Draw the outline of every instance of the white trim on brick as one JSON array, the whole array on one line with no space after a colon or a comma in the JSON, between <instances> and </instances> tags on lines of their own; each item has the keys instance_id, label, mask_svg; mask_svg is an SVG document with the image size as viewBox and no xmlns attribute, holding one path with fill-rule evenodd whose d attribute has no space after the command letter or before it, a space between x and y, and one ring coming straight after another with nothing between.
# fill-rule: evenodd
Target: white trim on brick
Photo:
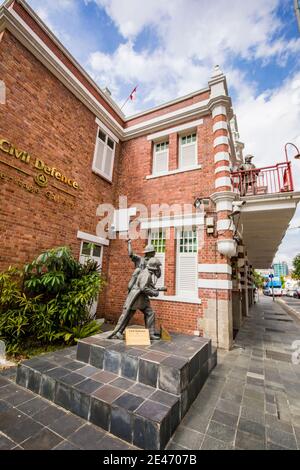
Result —
<instances>
[{"instance_id":1,"label":"white trim on brick","mask_svg":"<svg viewBox=\"0 0 300 470\"><path fill-rule=\"evenodd\" d=\"M224 130L228 130L228 126L226 121L219 121L215 123L214 122L213 129L213 133L214 133L219 130L224 129Z\"/></svg>"},{"instance_id":2,"label":"white trim on brick","mask_svg":"<svg viewBox=\"0 0 300 470\"><path fill-rule=\"evenodd\" d=\"M108 246L109 244L109 240L107 240L101 237L80 231L78 231L77 234L77 238L81 240L96 244Z\"/></svg>"},{"instance_id":3,"label":"white trim on brick","mask_svg":"<svg viewBox=\"0 0 300 470\"><path fill-rule=\"evenodd\" d=\"M226 166L221 166L216 168L215 170L215 174L225 171L230 173L230 166L228 165Z\"/></svg>"},{"instance_id":4,"label":"white trim on brick","mask_svg":"<svg viewBox=\"0 0 300 470\"><path fill-rule=\"evenodd\" d=\"M232 230L232 232L235 228L235 226L232 220L228 219L222 219L217 221L217 231L221 231Z\"/></svg>"},{"instance_id":5,"label":"white trim on brick","mask_svg":"<svg viewBox=\"0 0 300 470\"><path fill-rule=\"evenodd\" d=\"M200 225L204 225L204 214L188 214L186 215L180 215L172 217L167 217L148 219L141 220L141 229L149 229L173 227L189 227L194 225L196 226Z\"/></svg>"},{"instance_id":6,"label":"white trim on brick","mask_svg":"<svg viewBox=\"0 0 300 470\"><path fill-rule=\"evenodd\" d=\"M163 295L165 296L153 298L152 300L159 301L179 302L185 303L196 304L201 304L202 302L200 298L187 297L179 296L181 295L171 296L167 296Z\"/></svg>"},{"instance_id":7,"label":"white trim on brick","mask_svg":"<svg viewBox=\"0 0 300 470\"><path fill-rule=\"evenodd\" d=\"M217 152L214 157L214 158L215 163L218 163L220 161L228 161L228 162L230 161L230 157L228 152Z\"/></svg>"},{"instance_id":8,"label":"white trim on brick","mask_svg":"<svg viewBox=\"0 0 300 470\"><path fill-rule=\"evenodd\" d=\"M220 136L215 138L213 144L214 148L218 146L219 145L225 144L223 145L229 145L229 140L227 136Z\"/></svg>"},{"instance_id":9,"label":"white trim on brick","mask_svg":"<svg viewBox=\"0 0 300 470\"><path fill-rule=\"evenodd\" d=\"M219 115L224 115L226 116L227 114L226 107L221 105L217 105L219 106L215 106L212 111L212 116L213 118Z\"/></svg>"},{"instance_id":10,"label":"white trim on brick","mask_svg":"<svg viewBox=\"0 0 300 470\"><path fill-rule=\"evenodd\" d=\"M211 279L199 279L198 282L198 288L209 289L217 289L232 290L232 281L225 280Z\"/></svg>"},{"instance_id":11,"label":"white trim on brick","mask_svg":"<svg viewBox=\"0 0 300 470\"><path fill-rule=\"evenodd\" d=\"M232 268L230 265L226 264L198 264L198 272L201 273L217 273L232 274Z\"/></svg>"},{"instance_id":12,"label":"white trim on brick","mask_svg":"<svg viewBox=\"0 0 300 470\"><path fill-rule=\"evenodd\" d=\"M215 188L224 187L230 187L231 189L231 178L229 177L220 177L215 180Z\"/></svg>"},{"instance_id":13,"label":"white trim on brick","mask_svg":"<svg viewBox=\"0 0 300 470\"><path fill-rule=\"evenodd\" d=\"M164 130L147 136L147 140L154 140L159 139L163 137L166 137L172 133L179 132L185 130L193 129L194 128L202 124L203 124L203 119L199 119L199 120L192 121L175 127L166 129Z\"/></svg>"},{"instance_id":14,"label":"white trim on brick","mask_svg":"<svg viewBox=\"0 0 300 470\"><path fill-rule=\"evenodd\" d=\"M216 212L227 211L232 211L232 202L228 200L221 200L216 202Z\"/></svg>"},{"instance_id":15,"label":"white trim on brick","mask_svg":"<svg viewBox=\"0 0 300 470\"><path fill-rule=\"evenodd\" d=\"M198 165L200 164L193 166L194 167L180 168L175 170L171 170L166 172L162 172L158 174L154 174L147 176L146 177L147 180L150 179L166 176L182 173L190 171L198 170L202 168L202 165Z\"/></svg>"}]
</instances>

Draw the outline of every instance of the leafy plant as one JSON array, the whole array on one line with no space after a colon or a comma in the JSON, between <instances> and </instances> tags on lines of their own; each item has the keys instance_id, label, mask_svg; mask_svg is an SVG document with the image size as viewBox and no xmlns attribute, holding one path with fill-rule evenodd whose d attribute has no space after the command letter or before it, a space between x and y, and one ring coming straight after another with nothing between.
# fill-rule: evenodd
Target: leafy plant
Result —
<instances>
[{"instance_id":1,"label":"leafy plant","mask_svg":"<svg viewBox=\"0 0 300 470\"><path fill-rule=\"evenodd\" d=\"M25 265L23 269L9 268L6 272L0 273L0 338L5 341L8 353L13 354L21 353L29 343L38 347L44 345L65 343L70 344L81 338L97 333L100 329L98 324L90 318L90 309L104 285L105 281L99 272L97 263L88 259L84 266L75 260L69 247L60 247L45 252L41 254L29 264Z\"/></svg>"},{"instance_id":2,"label":"leafy plant","mask_svg":"<svg viewBox=\"0 0 300 470\"><path fill-rule=\"evenodd\" d=\"M293 279L298 280L300 280L300 254L298 254L293 260L293 270L292 275Z\"/></svg>"}]
</instances>

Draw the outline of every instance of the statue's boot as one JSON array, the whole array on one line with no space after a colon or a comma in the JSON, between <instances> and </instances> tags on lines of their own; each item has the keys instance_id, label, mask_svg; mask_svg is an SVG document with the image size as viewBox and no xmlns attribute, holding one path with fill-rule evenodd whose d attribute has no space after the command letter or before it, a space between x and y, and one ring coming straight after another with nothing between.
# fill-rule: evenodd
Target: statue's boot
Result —
<instances>
[{"instance_id":1,"label":"statue's boot","mask_svg":"<svg viewBox=\"0 0 300 470\"><path fill-rule=\"evenodd\" d=\"M150 340L160 340L160 335L155 333L150 333Z\"/></svg>"}]
</instances>

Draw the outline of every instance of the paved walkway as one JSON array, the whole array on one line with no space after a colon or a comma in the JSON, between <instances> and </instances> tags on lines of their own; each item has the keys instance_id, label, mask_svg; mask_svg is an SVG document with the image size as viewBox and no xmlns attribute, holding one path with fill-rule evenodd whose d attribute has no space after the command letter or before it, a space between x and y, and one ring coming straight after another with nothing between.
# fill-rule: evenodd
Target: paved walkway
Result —
<instances>
[{"instance_id":1,"label":"paved walkway","mask_svg":"<svg viewBox=\"0 0 300 470\"><path fill-rule=\"evenodd\" d=\"M218 352L218 364L210 376L201 392L175 433L168 449L300 449L300 365L293 365L291 358L293 340L300 340L300 321L289 316L277 303L266 297L261 297L259 303L253 308L236 338L234 349L227 353Z\"/></svg>"},{"instance_id":2,"label":"paved walkway","mask_svg":"<svg viewBox=\"0 0 300 470\"><path fill-rule=\"evenodd\" d=\"M71 413L57 406L35 394L15 384L15 370L11 370L8 375L0 374L0 450L72 450L127 450L136 448Z\"/></svg>"},{"instance_id":3,"label":"paved walkway","mask_svg":"<svg viewBox=\"0 0 300 470\"><path fill-rule=\"evenodd\" d=\"M262 297L258 305L253 308L236 338L235 348L231 352L218 354L218 364L169 443L168 449L300 449L300 365L294 365L291 360L293 341L300 340L300 321L289 316L277 303L273 303L271 299ZM14 370L10 376L0 376L0 449L91 449L122 450L131 449L130 445L56 406L14 383Z\"/></svg>"}]
</instances>

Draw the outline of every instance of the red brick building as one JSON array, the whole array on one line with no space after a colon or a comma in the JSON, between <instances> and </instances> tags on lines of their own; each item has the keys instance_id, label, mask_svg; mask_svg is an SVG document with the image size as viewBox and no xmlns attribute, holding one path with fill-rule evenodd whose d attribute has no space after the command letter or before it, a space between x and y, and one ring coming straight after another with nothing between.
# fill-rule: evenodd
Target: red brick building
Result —
<instances>
[{"instance_id":1,"label":"red brick building","mask_svg":"<svg viewBox=\"0 0 300 470\"><path fill-rule=\"evenodd\" d=\"M216 67L207 87L131 117L126 117L112 99L109 93L99 88L24 1L10 0L0 9L0 81L3 98L0 102L0 270L26 262L43 250L56 246L69 245L77 257L92 256L100 262L108 284L98 302L98 315L114 321L120 313L133 267L127 253L128 220L144 237L132 241L134 250L140 253L148 242L154 243L163 266L162 282L169 290L153 302L157 315L157 322L172 331L209 335L219 347L230 348L234 329L238 329L252 301L251 256L246 253L247 226L258 207L262 218L275 207L280 215L285 193L274 199L280 188L262 190L258 196L250 195L249 210L240 209L235 203L240 199L240 176L231 173L244 158L224 74ZM116 208L117 220L123 220L122 226L115 226L114 237L99 233L103 216L102 203ZM284 206L286 216L278 228L278 235L267 257L257 264L269 263L282 234L295 209L298 199L289 197L290 207ZM233 211L249 213L242 225L231 215ZM119 197L127 197L127 206L119 213ZM274 198L266 205L267 193ZM293 190L291 181L286 193ZM248 236L249 247L254 237ZM112 234L111 222L107 231Z\"/></svg>"}]
</instances>

